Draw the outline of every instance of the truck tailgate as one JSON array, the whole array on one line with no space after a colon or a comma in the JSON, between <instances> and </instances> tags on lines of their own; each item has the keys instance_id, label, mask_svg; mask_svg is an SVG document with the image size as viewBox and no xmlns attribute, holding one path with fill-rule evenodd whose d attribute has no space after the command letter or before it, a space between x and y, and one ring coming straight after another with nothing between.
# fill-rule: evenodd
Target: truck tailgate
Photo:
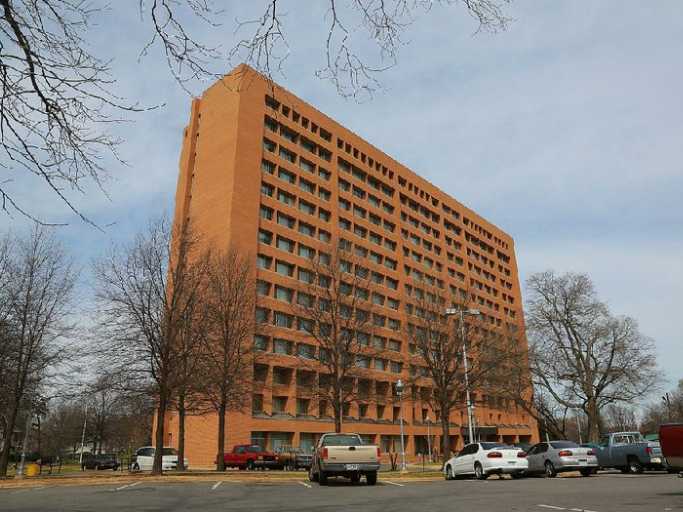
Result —
<instances>
[{"instance_id":1,"label":"truck tailgate","mask_svg":"<svg viewBox=\"0 0 683 512\"><path fill-rule=\"evenodd\" d=\"M368 463L377 462L377 447L372 445L366 445L362 446L331 446L327 447L328 453L327 461L334 463Z\"/></svg>"}]
</instances>

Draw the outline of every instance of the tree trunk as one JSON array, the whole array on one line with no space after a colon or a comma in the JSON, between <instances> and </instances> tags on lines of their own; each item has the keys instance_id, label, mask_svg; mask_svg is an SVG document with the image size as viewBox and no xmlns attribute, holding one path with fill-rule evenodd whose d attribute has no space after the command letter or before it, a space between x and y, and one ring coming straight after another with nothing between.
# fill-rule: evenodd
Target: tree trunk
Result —
<instances>
[{"instance_id":1,"label":"tree trunk","mask_svg":"<svg viewBox=\"0 0 683 512\"><path fill-rule=\"evenodd\" d=\"M588 442L593 443L598 443L600 435L600 412L595 399L591 397L586 404L585 409L586 417L587 415Z\"/></svg>"},{"instance_id":2,"label":"tree trunk","mask_svg":"<svg viewBox=\"0 0 683 512\"><path fill-rule=\"evenodd\" d=\"M227 407L225 398L220 403L218 414L218 440L217 457L216 461L217 465L217 471L225 471L225 463L224 459L225 449L225 443L226 409Z\"/></svg>"},{"instance_id":3,"label":"tree trunk","mask_svg":"<svg viewBox=\"0 0 683 512\"><path fill-rule=\"evenodd\" d=\"M338 386L334 393L334 398L333 409L334 413L335 433L341 433L342 431L343 402L342 397L342 391Z\"/></svg>"},{"instance_id":4,"label":"tree trunk","mask_svg":"<svg viewBox=\"0 0 683 512\"><path fill-rule=\"evenodd\" d=\"M178 404L178 462L177 469L182 472L186 469L184 464L185 456L185 419L186 415L185 402L185 398L182 392L179 397Z\"/></svg>"},{"instance_id":5,"label":"tree trunk","mask_svg":"<svg viewBox=\"0 0 683 512\"><path fill-rule=\"evenodd\" d=\"M167 397L165 392L161 392L159 396L159 403L157 413L157 422L155 436L155 453L153 462L152 473L154 475L162 475L162 462L164 443L164 425L167 406Z\"/></svg>"},{"instance_id":6,"label":"tree trunk","mask_svg":"<svg viewBox=\"0 0 683 512\"><path fill-rule=\"evenodd\" d=\"M9 458L11 447L11 443L14 429L16 424L16 420L18 412L18 403L15 403L10 414L6 430L7 435L4 443L2 452L0 455L0 477L6 477L9 462Z\"/></svg>"},{"instance_id":7,"label":"tree trunk","mask_svg":"<svg viewBox=\"0 0 683 512\"><path fill-rule=\"evenodd\" d=\"M449 415L448 413L444 413L442 408L441 416L442 438L442 452L441 457L443 465L450 457L450 432Z\"/></svg>"}]
</instances>

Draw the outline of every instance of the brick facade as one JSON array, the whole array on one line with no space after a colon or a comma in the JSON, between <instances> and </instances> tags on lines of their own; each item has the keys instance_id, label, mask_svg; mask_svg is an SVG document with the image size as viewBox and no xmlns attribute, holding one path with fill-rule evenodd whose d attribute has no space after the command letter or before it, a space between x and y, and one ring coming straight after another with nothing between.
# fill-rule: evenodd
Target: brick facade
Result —
<instances>
[{"instance_id":1,"label":"brick facade","mask_svg":"<svg viewBox=\"0 0 683 512\"><path fill-rule=\"evenodd\" d=\"M377 390L388 388L400 377L406 382L417 367L402 330L408 320L406 288L415 276L452 292L465 288L494 330L512 324L523 328L521 298L514 247L511 237L373 146L281 87L270 83L246 66L240 66L193 101L189 125L185 128L176 199L175 223L189 218L204 242L223 250L232 245L253 259L262 289L258 304L271 328L255 341L262 350L258 358L251 411L228 414L226 448L238 443L261 442L270 447L284 443L309 447L320 434L334 429L332 420L307 393L295 360L307 352L299 347L313 342L297 326L297 318L287 318L293 311L282 299L293 300L287 290L296 292L298 269L305 269L310 256L328 252L343 239L366 255L371 291L376 294L387 323L373 334L372 343L384 347L381 357L371 359L365 375ZM387 451L398 450L399 425L395 418L398 405L389 395L381 404L351 405L344 430L358 432ZM490 427L487 438L506 442L537 441L536 421L524 413L492 397L476 406L477 424ZM440 427L422 420L427 414L434 423L435 415L424 402L403 399L407 458L425 452L428 429L438 450ZM192 466L209 466L215 458L217 423L215 415L187 418L186 452ZM461 428L467 424L464 409L452 412L451 446L454 450L462 446ZM169 445L177 446L177 418L170 412L167 431Z\"/></svg>"}]
</instances>

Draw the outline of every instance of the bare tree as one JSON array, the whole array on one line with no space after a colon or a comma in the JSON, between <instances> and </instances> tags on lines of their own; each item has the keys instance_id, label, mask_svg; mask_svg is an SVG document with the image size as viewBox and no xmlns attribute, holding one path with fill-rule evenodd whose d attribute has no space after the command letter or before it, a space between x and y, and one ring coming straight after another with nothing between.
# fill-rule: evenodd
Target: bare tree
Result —
<instances>
[{"instance_id":1,"label":"bare tree","mask_svg":"<svg viewBox=\"0 0 683 512\"><path fill-rule=\"evenodd\" d=\"M111 126L146 108L120 97L110 63L116 56L113 45L109 54L99 55L91 50L90 30L103 20L108 10L123 11L137 8L134 3L117 2L104 10L80 0L0 0L0 32L2 39L0 57L0 147L4 155L0 165L8 171L7 178L0 178L0 208L8 214L15 212L36 219L27 199L12 188L12 181L19 180L43 185L84 221L93 223L78 207L76 195L85 195L94 187L105 194L109 171L106 157L119 161L117 149L123 141L111 133ZM282 7L309 9L303 4L281 0L264 0L264 13L256 19L236 22L243 35L224 51L207 45L195 31L198 20L200 27L218 29L226 13L211 0L139 0L137 7L140 19L153 31L149 41L141 50L142 57L157 49L163 53L173 78L187 91L191 82L218 79L237 62L246 62L270 78L281 68L289 52L285 20L297 20L296 15L284 17ZM403 35L420 12L427 12L435 6L461 5L478 23L479 30L492 31L503 30L509 22L503 11L504 0L356 0L343 4L337 0L327 0L327 13L322 22L328 26L325 41L320 41L324 65L315 72L321 78L330 81L342 95L358 97L374 92L380 85L377 77L386 68L396 63ZM368 47L377 49L379 56L375 64L368 55ZM296 31L295 21L288 28Z\"/></svg>"},{"instance_id":2,"label":"bare tree","mask_svg":"<svg viewBox=\"0 0 683 512\"><path fill-rule=\"evenodd\" d=\"M350 252L338 248L332 255L312 260L310 270L307 275L307 283L297 292L297 301L292 304L292 310L305 326L305 330L318 347L318 356L314 366L320 373L316 391L317 399L331 405L333 413L336 432L341 432L345 408L359 399L355 380L364 374L358 362L372 355L374 351L369 345L370 336L374 330L373 321L373 309L367 283L361 276L368 272Z\"/></svg>"},{"instance_id":3,"label":"bare tree","mask_svg":"<svg viewBox=\"0 0 683 512\"><path fill-rule=\"evenodd\" d=\"M655 389L659 381L653 342L638 330L637 322L629 317L618 317L611 314L606 304L598 300L592 281L587 275L568 273L561 276L549 271L533 275L528 279L527 324L532 349L530 362L535 385L561 406L571 409L581 409L587 416L589 442L598 442L603 409L612 404L629 404Z\"/></svg>"},{"instance_id":4,"label":"bare tree","mask_svg":"<svg viewBox=\"0 0 683 512\"><path fill-rule=\"evenodd\" d=\"M676 388L666 393L653 403L649 404L644 410L642 422L642 427L644 432L656 432L661 424L675 422L679 423L683 422L683 379L681 379Z\"/></svg>"},{"instance_id":5,"label":"bare tree","mask_svg":"<svg viewBox=\"0 0 683 512\"><path fill-rule=\"evenodd\" d=\"M132 244L124 247L113 247L105 257L95 263L94 272L98 284L97 297L101 334L107 339L102 345L102 353L111 369L131 376L130 380L137 383L142 390L151 385L157 401L156 424L154 444L156 448L153 472L160 475L164 440L165 417L179 383L179 363L185 356L180 339L186 322L193 320L192 311L199 297L202 279L197 279L192 264L196 250L196 242L187 225L173 231L164 218L150 223L146 232L138 234Z\"/></svg>"},{"instance_id":6,"label":"bare tree","mask_svg":"<svg viewBox=\"0 0 683 512\"><path fill-rule=\"evenodd\" d=\"M11 435L22 407L28 412L37 401L39 391L49 371L61 363L70 354L65 339L72 330L72 326L68 321L72 312L72 294L76 278L76 269L49 228L35 227L28 236L13 238L5 273L0 284L0 310L6 311L0 336L4 335L2 355L0 382L4 383L4 407L1 411L6 439L0 457L0 476L6 475L11 445Z\"/></svg>"},{"instance_id":7,"label":"bare tree","mask_svg":"<svg viewBox=\"0 0 683 512\"><path fill-rule=\"evenodd\" d=\"M243 409L250 396L251 388L244 376L252 371L255 297L253 270L247 259L236 250L232 249L225 253L213 255L209 266L208 275L209 282L206 297L209 307L207 327L208 333L204 360L205 384L202 390L218 417L217 462L217 471L224 471L226 417L227 411Z\"/></svg>"},{"instance_id":8,"label":"bare tree","mask_svg":"<svg viewBox=\"0 0 683 512\"><path fill-rule=\"evenodd\" d=\"M417 369L412 385L425 388L429 392L421 394L421 398L427 401L436 413L442 429L442 458L444 463L448 458L451 450L449 438L452 412L456 409L467 407L463 351L466 346L468 358L467 379L471 390L493 396L503 396L505 383L512 368L520 368L514 363L525 348L521 338L510 330L505 330L492 326L479 316L470 316L465 314L470 308L470 294L465 290L452 297L436 286L430 286L424 283L415 283L410 289L411 298L408 303L409 319L406 331L407 338L414 348L413 362ZM456 314L451 318L446 313L447 308L463 311L463 315Z\"/></svg>"}]
</instances>

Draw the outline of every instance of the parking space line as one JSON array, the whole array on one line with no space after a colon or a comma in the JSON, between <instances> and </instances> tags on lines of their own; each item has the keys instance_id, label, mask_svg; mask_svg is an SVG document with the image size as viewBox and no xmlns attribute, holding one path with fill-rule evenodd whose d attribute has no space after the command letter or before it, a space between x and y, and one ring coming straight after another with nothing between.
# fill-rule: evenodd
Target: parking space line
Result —
<instances>
[{"instance_id":1,"label":"parking space line","mask_svg":"<svg viewBox=\"0 0 683 512\"><path fill-rule=\"evenodd\" d=\"M404 484L396 483L391 481L385 480L384 480L381 482L388 484L396 486L402 487L406 486Z\"/></svg>"},{"instance_id":2,"label":"parking space line","mask_svg":"<svg viewBox=\"0 0 683 512\"><path fill-rule=\"evenodd\" d=\"M311 485L307 483L302 481L298 481L298 483L305 487L309 488L313 488L312 487Z\"/></svg>"},{"instance_id":3,"label":"parking space line","mask_svg":"<svg viewBox=\"0 0 683 512\"><path fill-rule=\"evenodd\" d=\"M556 510L566 510L566 508L562 507L555 506L549 505L539 504L538 507Z\"/></svg>"},{"instance_id":4,"label":"parking space line","mask_svg":"<svg viewBox=\"0 0 683 512\"><path fill-rule=\"evenodd\" d=\"M219 481L215 483L211 488L212 491L216 490L222 483L222 481Z\"/></svg>"},{"instance_id":5,"label":"parking space line","mask_svg":"<svg viewBox=\"0 0 683 512\"><path fill-rule=\"evenodd\" d=\"M138 481L130 484L125 485L115 489L115 491L118 491L126 489L131 488L138 485L142 483L143 482Z\"/></svg>"},{"instance_id":6,"label":"parking space line","mask_svg":"<svg viewBox=\"0 0 683 512\"><path fill-rule=\"evenodd\" d=\"M32 491L40 490L46 488L46 486L39 486L37 487L33 487L17 490L10 493L13 494L17 494L25 492Z\"/></svg>"}]
</instances>

